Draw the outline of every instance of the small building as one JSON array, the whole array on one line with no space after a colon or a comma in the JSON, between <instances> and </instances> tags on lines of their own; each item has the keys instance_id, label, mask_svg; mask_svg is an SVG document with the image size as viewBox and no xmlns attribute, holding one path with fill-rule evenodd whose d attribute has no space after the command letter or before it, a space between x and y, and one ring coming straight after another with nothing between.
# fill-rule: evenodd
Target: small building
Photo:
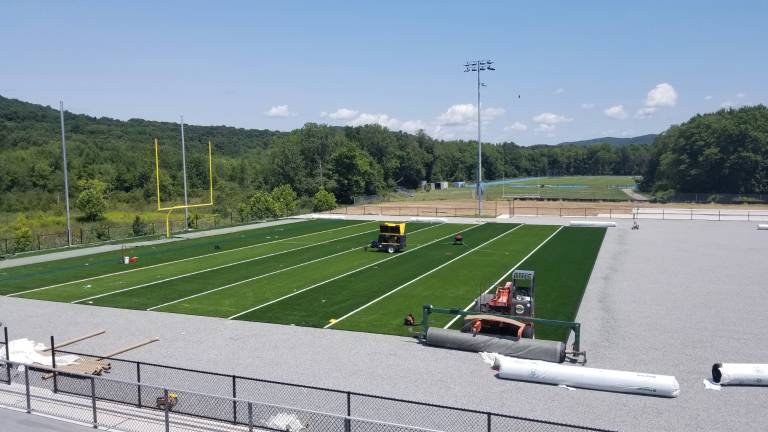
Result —
<instances>
[{"instance_id":1,"label":"small building","mask_svg":"<svg viewBox=\"0 0 768 432\"><path fill-rule=\"evenodd\" d=\"M454 181L456 182L452 182L451 186L455 188L461 188L465 186L465 182L463 181Z\"/></svg>"},{"instance_id":2,"label":"small building","mask_svg":"<svg viewBox=\"0 0 768 432\"><path fill-rule=\"evenodd\" d=\"M449 182L445 181L440 181L442 182L434 182L433 187L434 190L438 190L447 189L449 186Z\"/></svg>"}]
</instances>

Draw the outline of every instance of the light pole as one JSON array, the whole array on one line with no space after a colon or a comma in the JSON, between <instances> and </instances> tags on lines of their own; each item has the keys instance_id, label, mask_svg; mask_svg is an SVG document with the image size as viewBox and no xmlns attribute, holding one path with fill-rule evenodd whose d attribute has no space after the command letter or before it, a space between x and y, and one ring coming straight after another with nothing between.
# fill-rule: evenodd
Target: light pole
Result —
<instances>
[{"instance_id":1,"label":"light pole","mask_svg":"<svg viewBox=\"0 0 768 432\"><path fill-rule=\"evenodd\" d=\"M183 176L184 200L184 206L185 204L184 213L184 232L188 229L189 224L189 220L188 205L188 190L187 179L186 162L185 147L184 124L184 120L182 115L180 119L181 133L181 146L182 154Z\"/></svg>"},{"instance_id":2,"label":"light pole","mask_svg":"<svg viewBox=\"0 0 768 432\"><path fill-rule=\"evenodd\" d=\"M490 60L477 60L475 61L469 61L465 63L465 72L477 72L477 122L478 160L477 179L476 192L478 203L478 217L482 217L482 159L481 128L481 87L486 85L480 81L480 71L492 71L496 69L492 66L493 62Z\"/></svg>"},{"instance_id":3,"label":"light pole","mask_svg":"<svg viewBox=\"0 0 768 432\"><path fill-rule=\"evenodd\" d=\"M66 149L66 144L64 124L64 114L63 101L60 101L60 113L61 135L62 150L63 170L65 195L66 217L68 246L72 246L72 236L70 214L68 178L68 169Z\"/></svg>"}]
</instances>

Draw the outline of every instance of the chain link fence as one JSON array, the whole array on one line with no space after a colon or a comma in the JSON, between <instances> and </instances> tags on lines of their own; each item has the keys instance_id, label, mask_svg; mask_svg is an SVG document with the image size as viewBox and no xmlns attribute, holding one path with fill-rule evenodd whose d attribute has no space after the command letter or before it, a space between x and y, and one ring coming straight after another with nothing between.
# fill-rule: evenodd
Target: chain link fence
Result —
<instances>
[{"instance_id":1,"label":"chain link fence","mask_svg":"<svg viewBox=\"0 0 768 432\"><path fill-rule=\"evenodd\" d=\"M259 430L288 430L273 426L293 418L312 427L297 430L359 432L408 432L412 431L489 432L515 430L541 432L587 431L608 432L602 429L400 399L333 389L141 362L109 357L109 378L89 376L60 372L53 374L54 369L38 366L26 368L16 363L0 361L0 382L26 395L26 403L17 396L11 404L3 401L3 391L0 385L0 404L28 410L33 400L39 412L85 423L97 422L101 426L110 426L99 418L109 419L128 410L131 423L142 419L154 424L155 429L130 429L140 432L147 430L162 430L171 420L194 425L203 420L208 430L248 430L249 423ZM98 359L93 355L56 349L50 351L54 359L61 355L72 354L85 359ZM4 327L3 339L0 343L0 357L8 358L8 330ZM166 402L172 404L166 416L164 411ZM92 411L93 419L82 411ZM64 396L76 398L61 401Z\"/></svg>"},{"instance_id":2,"label":"chain link fence","mask_svg":"<svg viewBox=\"0 0 768 432\"><path fill-rule=\"evenodd\" d=\"M143 229L143 233L135 233L132 225L95 224L73 228L72 233L72 246L93 245L111 241L148 239L158 235L165 235L165 222L149 222ZM12 237L0 238L0 256L36 251L67 247L68 240L67 231L52 233L33 233L27 237ZM204 230L262 222L262 220L247 218L231 213L227 215L210 214L198 215L190 215L189 226L185 227L184 218L170 221L170 233L181 233L187 229ZM305 213L309 210L303 209L296 214Z\"/></svg>"},{"instance_id":3,"label":"chain link fence","mask_svg":"<svg viewBox=\"0 0 768 432\"><path fill-rule=\"evenodd\" d=\"M583 218L593 217L613 219L634 219L687 220L734 221L768 221L768 209L743 209L644 207L543 207L526 205L525 202L504 201L487 202L482 212L482 218L489 218L525 216ZM341 207L325 213L355 216L407 216L436 218L453 217L478 217L477 207L467 206L462 207L442 206L397 206L384 204Z\"/></svg>"}]
</instances>

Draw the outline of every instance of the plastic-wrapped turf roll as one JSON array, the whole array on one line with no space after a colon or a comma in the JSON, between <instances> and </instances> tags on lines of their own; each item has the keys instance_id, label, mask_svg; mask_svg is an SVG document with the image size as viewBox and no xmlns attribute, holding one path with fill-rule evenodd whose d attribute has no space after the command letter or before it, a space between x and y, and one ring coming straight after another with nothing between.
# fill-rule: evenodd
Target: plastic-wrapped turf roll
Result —
<instances>
[{"instance_id":1,"label":"plastic-wrapped turf roll","mask_svg":"<svg viewBox=\"0 0 768 432\"><path fill-rule=\"evenodd\" d=\"M593 221L571 221L569 226L580 227L616 227L616 222Z\"/></svg>"},{"instance_id":2,"label":"plastic-wrapped turf roll","mask_svg":"<svg viewBox=\"0 0 768 432\"><path fill-rule=\"evenodd\" d=\"M714 382L723 385L741 385L764 386L768 386L768 364L725 363L717 363L712 366L712 377Z\"/></svg>"},{"instance_id":3,"label":"plastic-wrapped turf roll","mask_svg":"<svg viewBox=\"0 0 768 432\"><path fill-rule=\"evenodd\" d=\"M493 364L493 368L499 370L498 377L507 379L599 390L626 393L666 397L677 397L680 392L679 384L674 376L592 368L555 364L541 361L517 359L488 353L481 353L485 362Z\"/></svg>"},{"instance_id":4,"label":"plastic-wrapped turf roll","mask_svg":"<svg viewBox=\"0 0 768 432\"><path fill-rule=\"evenodd\" d=\"M484 336L480 334L474 335L453 330L430 327L426 335L426 343L431 346L441 347L474 352L494 352L514 357L560 363L565 360L565 344L561 342L520 338Z\"/></svg>"}]
</instances>

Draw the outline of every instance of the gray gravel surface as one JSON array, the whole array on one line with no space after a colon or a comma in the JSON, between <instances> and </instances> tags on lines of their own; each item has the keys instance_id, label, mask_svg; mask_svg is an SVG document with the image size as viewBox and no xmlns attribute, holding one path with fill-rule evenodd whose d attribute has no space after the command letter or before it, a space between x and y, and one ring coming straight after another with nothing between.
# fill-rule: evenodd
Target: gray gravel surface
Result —
<instances>
[{"instance_id":1,"label":"gray gravel surface","mask_svg":"<svg viewBox=\"0 0 768 432\"><path fill-rule=\"evenodd\" d=\"M768 231L756 231L753 223L730 222L642 221L640 231L630 231L631 221L620 221L617 228L609 228L579 313L583 331L583 346L589 352L589 366L675 375L681 383L681 397L670 399L561 388L498 379L476 354L420 346L411 338L245 322L153 312L133 311L0 297L0 320L10 327L12 338L27 337L43 341L53 332L59 341L104 327L108 334L75 345L72 349L101 353L149 336L159 336L162 341L124 355L133 359L348 390L620 430L709 430L746 431L768 429L765 407L768 403L768 388L725 388L720 392L704 390L702 382L714 362L768 362L768 316L765 289L768 278ZM214 386L203 384L208 393L219 392Z\"/></svg>"}]
</instances>

